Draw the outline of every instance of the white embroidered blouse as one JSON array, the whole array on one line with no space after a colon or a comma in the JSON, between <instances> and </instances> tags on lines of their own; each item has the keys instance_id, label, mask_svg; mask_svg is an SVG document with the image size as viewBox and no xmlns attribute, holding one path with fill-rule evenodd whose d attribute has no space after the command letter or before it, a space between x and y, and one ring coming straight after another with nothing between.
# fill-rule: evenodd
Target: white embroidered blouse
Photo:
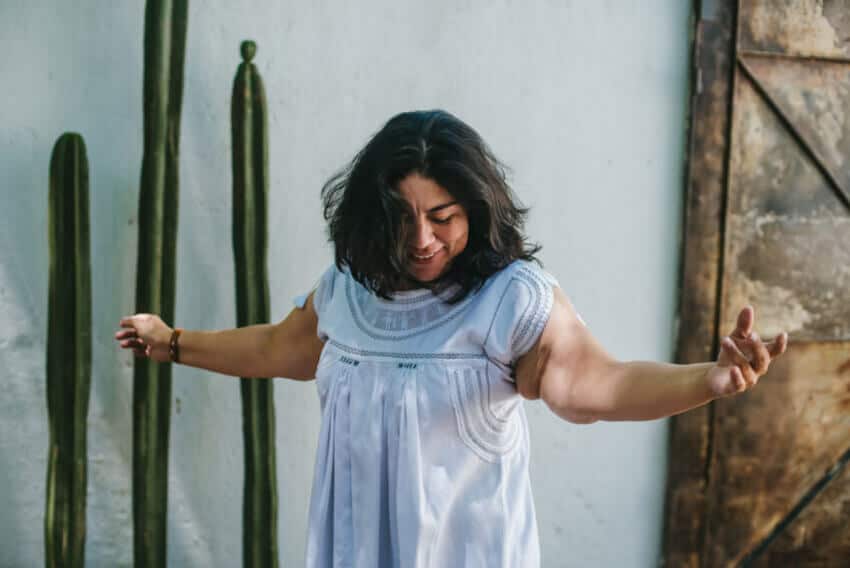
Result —
<instances>
[{"instance_id":1,"label":"white embroidered blouse","mask_svg":"<svg viewBox=\"0 0 850 568\"><path fill-rule=\"evenodd\" d=\"M539 567L539 541L528 471L529 445L526 416L511 373L516 360L533 346L545 326L552 307L556 279L533 263L518 260L489 278L481 289L453 306L443 301L453 290L437 295L426 289L396 292L392 301L382 300L333 265L322 275L315 289L314 304L318 317L318 335L325 343L315 374L322 413L321 426L309 511L306 564L309 568L354 567ZM296 297L295 304L303 308L306 294Z\"/></svg>"}]
</instances>

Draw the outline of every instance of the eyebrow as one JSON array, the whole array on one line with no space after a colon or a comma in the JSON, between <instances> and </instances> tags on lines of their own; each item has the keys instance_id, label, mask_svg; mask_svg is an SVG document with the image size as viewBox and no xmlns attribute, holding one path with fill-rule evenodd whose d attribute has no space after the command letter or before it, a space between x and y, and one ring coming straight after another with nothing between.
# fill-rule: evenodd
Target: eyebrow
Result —
<instances>
[{"instance_id":1,"label":"eyebrow","mask_svg":"<svg viewBox=\"0 0 850 568\"><path fill-rule=\"evenodd\" d=\"M433 213L449 207L458 203L457 201L452 201L447 203L436 206L427 210L428 213Z\"/></svg>"}]
</instances>

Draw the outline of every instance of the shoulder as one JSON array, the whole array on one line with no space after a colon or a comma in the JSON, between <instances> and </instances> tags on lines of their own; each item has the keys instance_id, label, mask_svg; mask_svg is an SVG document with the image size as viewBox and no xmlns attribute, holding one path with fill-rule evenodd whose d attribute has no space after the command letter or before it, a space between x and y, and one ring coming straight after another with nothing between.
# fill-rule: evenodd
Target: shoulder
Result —
<instances>
[{"instance_id":1,"label":"shoulder","mask_svg":"<svg viewBox=\"0 0 850 568\"><path fill-rule=\"evenodd\" d=\"M550 272L534 261L519 259L514 261L490 277L490 278L497 287L505 291L512 286L516 286L531 285L537 287L555 287L560 286L558 281Z\"/></svg>"},{"instance_id":2,"label":"shoulder","mask_svg":"<svg viewBox=\"0 0 850 568\"><path fill-rule=\"evenodd\" d=\"M323 308L333 296L335 289L339 288L339 282L347 276L347 270L338 268L335 263L331 263L314 282L309 291L299 295L293 299L295 306L303 309L307 302L308 297L312 294L313 298L312 303L317 314L321 312Z\"/></svg>"},{"instance_id":3,"label":"shoulder","mask_svg":"<svg viewBox=\"0 0 850 568\"><path fill-rule=\"evenodd\" d=\"M548 320L555 300L554 289L560 285L554 276L535 262L518 259L491 277L492 293L498 295L494 313L485 341L485 348L492 357L507 365L511 365L531 348L538 339Z\"/></svg>"},{"instance_id":4,"label":"shoulder","mask_svg":"<svg viewBox=\"0 0 850 568\"><path fill-rule=\"evenodd\" d=\"M335 295L344 290L346 278L351 278L349 269L346 267L339 268L335 263L331 263L331 265L324 271L319 280L315 290L314 301L316 305L317 313L323 313L325 306L330 304Z\"/></svg>"},{"instance_id":5,"label":"shoulder","mask_svg":"<svg viewBox=\"0 0 850 568\"><path fill-rule=\"evenodd\" d=\"M554 275L537 263L532 261L518 260L513 263L518 278L521 278L527 281L533 281L553 287L560 286Z\"/></svg>"},{"instance_id":6,"label":"shoulder","mask_svg":"<svg viewBox=\"0 0 850 568\"><path fill-rule=\"evenodd\" d=\"M518 259L502 270L496 287L501 296L501 304L507 303L513 307L507 311L514 315L515 323L530 324L528 319L533 317L542 318L546 316L551 309L554 299L554 289L561 286L551 273L535 262Z\"/></svg>"}]
</instances>

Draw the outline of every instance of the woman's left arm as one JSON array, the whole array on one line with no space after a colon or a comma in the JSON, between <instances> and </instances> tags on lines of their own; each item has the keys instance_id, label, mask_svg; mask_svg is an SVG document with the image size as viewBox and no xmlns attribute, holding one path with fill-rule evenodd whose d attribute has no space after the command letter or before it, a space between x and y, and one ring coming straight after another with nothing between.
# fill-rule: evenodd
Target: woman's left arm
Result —
<instances>
[{"instance_id":1,"label":"woman's left arm","mask_svg":"<svg viewBox=\"0 0 850 568\"><path fill-rule=\"evenodd\" d=\"M767 371L771 361L786 350L788 336L783 332L771 342L764 344L753 330L754 312L750 306L740 311L735 332L722 340L718 361L685 365L638 361L620 362L609 355L580 320L561 290L555 286L552 311L546 326L534 347L518 360L516 370L517 387L521 395L530 399L542 398L552 411L569 422L588 423L600 420L650 420L678 414L721 397L740 393L754 386Z\"/></svg>"}]
</instances>

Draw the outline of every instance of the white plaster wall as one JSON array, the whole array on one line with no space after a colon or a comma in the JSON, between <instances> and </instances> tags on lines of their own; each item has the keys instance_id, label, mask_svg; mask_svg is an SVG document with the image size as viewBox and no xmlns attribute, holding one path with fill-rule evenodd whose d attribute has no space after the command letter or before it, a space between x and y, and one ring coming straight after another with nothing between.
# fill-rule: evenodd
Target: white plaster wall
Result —
<instances>
[{"instance_id":1,"label":"white plaster wall","mask_svg":"<svg viewBox=\"0 0 850 568\"><path fill-rule=\"evenodd\" d=\"M235 326L234 281L230 231L229 96L242 38L258 42L256 62L266 82L270 115L270 280L274 319L286 316L292 296L308 289L331 260L320 212L318 189L394 113L415 108L445 108L475 126L512 170L515 190L532 209L528 232L545 246L541 255L602 343L620 359L670 359L674 330L684 137L689 3L678 0L613 1L521 0L377 0L355 3L308 0L227 3L193 0L190 7L182 130L176 324L197 330ZM67 129L83 133L89 152L94 313L93 376L89 422L88 566L131 565L131 360L111 339L119 318L133 310L142 129L141 103L143 2L1 0L0 7L0 327L0 566L42 565L47 432L44 366L48 259L46 236L49 155L55 139ZM577 425L561 422L538 402L527 404L532 434L532 472L545 566L654 566L659 554L666 459L666 422ZM237 566L241 561L242 426L237 379L180 366L174 370L169 513L169 563L174 566ZM315 385L278 379L276 383L281 560L284 567L302 564L306 515L319 422Z\"/></svg>"}]
</instances>

